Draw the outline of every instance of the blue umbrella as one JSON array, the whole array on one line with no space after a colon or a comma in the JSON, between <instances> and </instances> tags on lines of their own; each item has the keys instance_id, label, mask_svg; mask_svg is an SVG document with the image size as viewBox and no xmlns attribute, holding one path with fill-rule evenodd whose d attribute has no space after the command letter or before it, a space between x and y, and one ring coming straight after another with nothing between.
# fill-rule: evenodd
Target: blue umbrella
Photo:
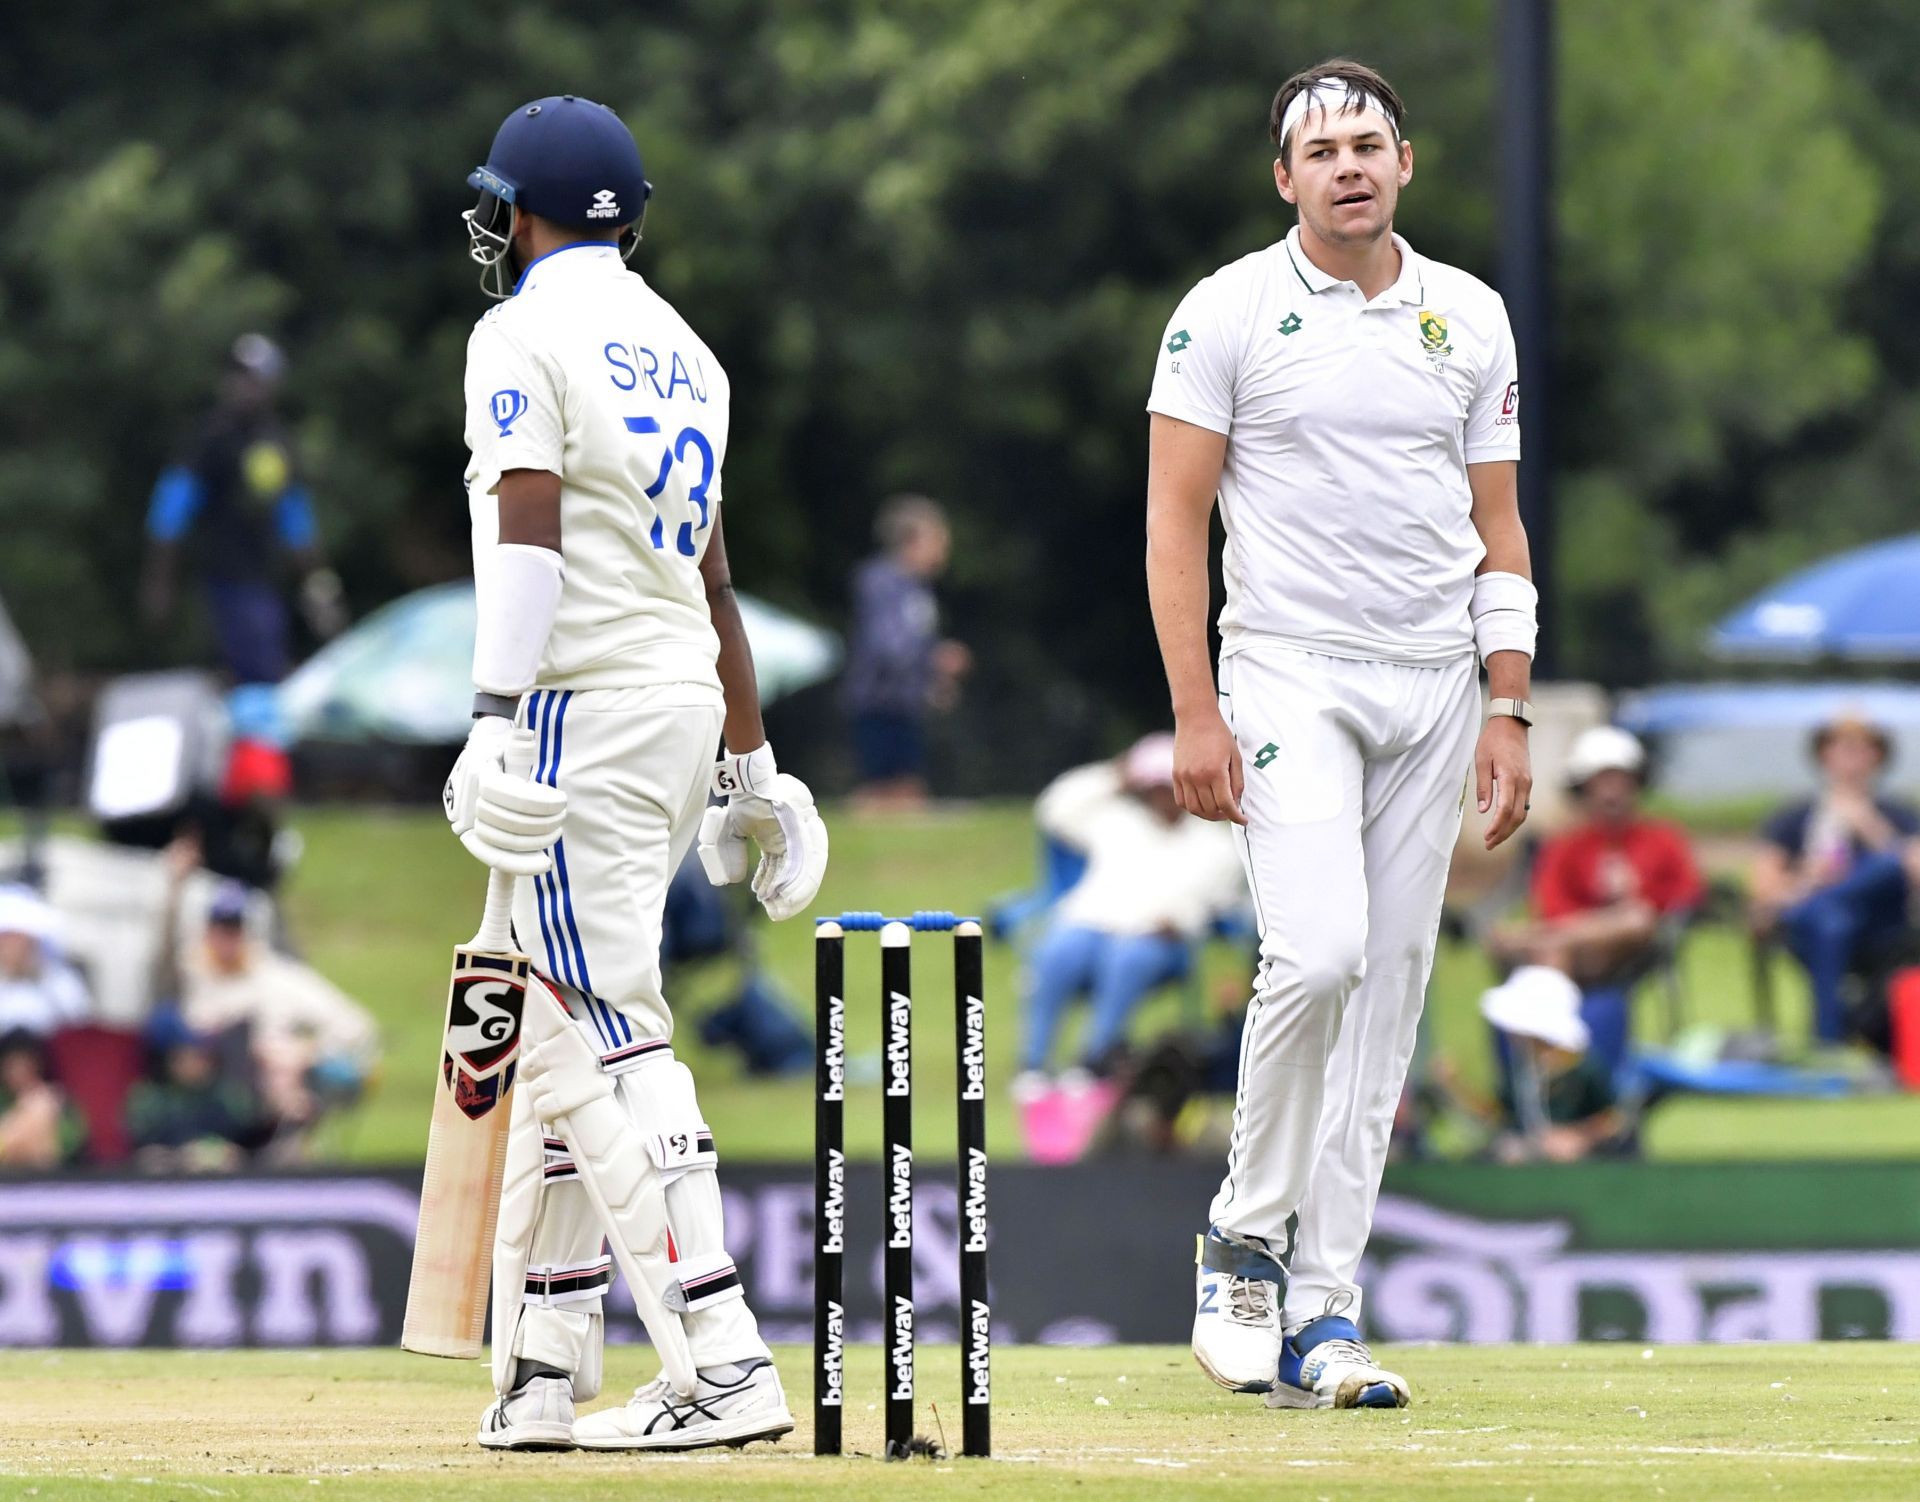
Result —
<instances>
[{"instance_id":1,"label":"blue umbrella","mask_svg":"<svg viewBox=\"0 0 1920 1502\"><path fill-rule=\"evenodd\" d=\"M1787 577L1723 619L1710 635L1709 645L1718 655L1779 660L1844 659L1882 661L1920 661L1920 533L1847 552Z\"/></svg>"},{"instance_id":2,"label":"blue umbrella","mask_svg":"<svg viewBox=\"0 0 1920 1502\"><path fill-rule=\"evenodd\" d=\"M419 744L455 744L464 739L470 726L472 657L476 616L471 582L459 581L418 590L380 609L317 652L279 687L279 702L292 740L383 740ZM830 676L840 664L840 643L835 634L742 593L736 596L755 659L762 699L766 702Z\"/></svg>"}]
</instances>

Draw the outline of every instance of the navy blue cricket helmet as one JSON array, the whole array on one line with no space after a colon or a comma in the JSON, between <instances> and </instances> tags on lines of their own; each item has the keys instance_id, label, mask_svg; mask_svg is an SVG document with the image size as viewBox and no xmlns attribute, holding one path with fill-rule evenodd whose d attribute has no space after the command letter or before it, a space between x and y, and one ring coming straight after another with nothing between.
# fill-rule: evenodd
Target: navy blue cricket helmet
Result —
<instances>
[{"instance_id":1,"label":"navy blue cricket helmet","mask_svg":"<svg viewBox=\"0 0 1920 1502\"><path fill-rule=\"evenodd\" d=\"M467 182L481 193L477 206L464 215L470 238L470 256L488 271L481 284L492 296L505 297L508 255L517 214L524 211L566 227L584 229L626 226L619 243L623 257L630 256L638 242L651 187L631 131L610 108L579 96L562 94L531 102L512 111L497 131L485 163L468 175Z\"/></svg>"}]
</instances>

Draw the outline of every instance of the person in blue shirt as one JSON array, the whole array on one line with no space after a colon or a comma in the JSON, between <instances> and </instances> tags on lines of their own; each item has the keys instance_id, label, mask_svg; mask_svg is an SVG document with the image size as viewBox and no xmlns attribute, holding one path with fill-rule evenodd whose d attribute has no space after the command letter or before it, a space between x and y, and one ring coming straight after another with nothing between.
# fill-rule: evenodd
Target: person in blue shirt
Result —
<instances>
[{"instance_id":1,"label":"person in blue shirt","mask_svg":"<svg viewBox=\"0 0 1920 1502\"><path fill-rule=\"evenodd\" d=\"M1752 876L1752 916L1756 933L1777 932L1807 971L1814 998L1816 1038L1829 1044L1844 1041L1848 1033L1847 979L1876 950L1894 941L1907 928L1910 885L1904 858L1908 841L1920 831L1920 813L1907 803L1880 795L1875 788L1893 749L1887 732L1857 716L1842 715L1818 729L1811 746L1824 783L1817 796L1791 803L1773 814L1761 831L1763 847Z\"/></svg>"},{"instance_id":2,"label":"person in blue shirt","mask_svg":"<svg viewBox=\"0 0 1920 1502\"><path fill-rule=\"evenodd\" d=\"M971 654L963 644L943 639L932 581L947 569L952 539L944 510L934 501L915 495L896 495L882 506L875 525L881 551L861 564L853 576L853 611L843 692L851 726L859 785L856 798L869 808L913 809L925 802L925 723L930 711L952 707L959 681L971 668Z\"/></svg>"},{"instance_id":3,"label":"person in blue shirt","mask_svg":"<svg viewBox=\"0 0 1920 1502\"><path fill-rule=\"evenodd\" d=\"M199 426L178 461L162 472L153 491L147 520L148 554L142 590L142 610L149 626L162 627L172 613L177 556L190 538L223 664L239 683L278 682L290 668L287 607L278 583L282 554L291 556L301 576L300 605L315 636L328 639L346 624L339 578L322 560L310 497L297 472L292 443L275 409L286 361L281 349L263 334L249 332L235 341L216 405Z\"/></svg>"}]
</instances>

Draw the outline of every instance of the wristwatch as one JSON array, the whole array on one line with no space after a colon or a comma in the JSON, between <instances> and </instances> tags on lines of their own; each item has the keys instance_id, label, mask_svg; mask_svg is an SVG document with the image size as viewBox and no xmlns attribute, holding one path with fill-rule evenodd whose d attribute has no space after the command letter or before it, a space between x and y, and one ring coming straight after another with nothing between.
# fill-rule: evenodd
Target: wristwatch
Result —
<instances>
[{"instance_id":1,"label":"wristwatch","mask_svg":"<svg viewBox=\"0 0 1920 1502\"><path fill-rule=\"evenodd\" d=\"M1508 698L1493 698L1488 703L1487 718L1502 717L1512 717L1525 726L1531 727L1535 722L1534 706L1527 700Z\"/></svg>"}]
</instances>

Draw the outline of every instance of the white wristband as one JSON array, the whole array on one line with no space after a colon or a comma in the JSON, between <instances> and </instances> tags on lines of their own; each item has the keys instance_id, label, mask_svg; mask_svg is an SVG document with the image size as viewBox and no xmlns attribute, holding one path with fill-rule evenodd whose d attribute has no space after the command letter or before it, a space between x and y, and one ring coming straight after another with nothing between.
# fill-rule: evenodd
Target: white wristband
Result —
<instances>
[{"instance_id":1,"label":"white wristband","mask_svg":"<svg viewBox=\"0 0 1920 1502\"><path fill-rule=\"evenodd\" d=\"M544 547L520 544L499 544L477 555L475 565L477 626L473 662L473 683L478 692L513 697L533 687L553 625L565 577L564 561L558 552Z\"/></svg>"},{"instance_id":2,"label":"white wristband","mask_svg":"<svg viewBox=\"0 0 1920 1502\"><path fill-rule=\"evenodd\" d=\"M1520 651L1531 660L1536 648L1538 592L1530 580L1514 573L1495 571L1475 577L1470 610L1476 648L1483 664L1498 651Z\"/></svg>"},{"instance_id":3,"label":"white wristband","mask_svg":"<svg viewBox=\"0 0 1920 1502\"><path fill-rule=\"evenodd\" d=\"M717 795L726 797L745 796L764 796L777 775L777 765L769 743L764 743L751 752L741 755L725 755L715 765L712 778L712 791Z\"/></svg>"}]
</instances>

